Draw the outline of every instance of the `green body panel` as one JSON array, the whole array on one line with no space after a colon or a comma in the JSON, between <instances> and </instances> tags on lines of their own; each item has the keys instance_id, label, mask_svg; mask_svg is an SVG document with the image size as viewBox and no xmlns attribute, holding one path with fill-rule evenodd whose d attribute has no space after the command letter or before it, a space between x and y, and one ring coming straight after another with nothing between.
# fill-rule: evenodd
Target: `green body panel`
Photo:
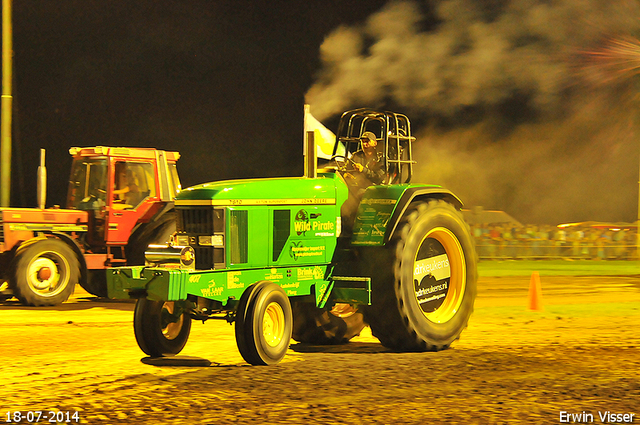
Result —
<instances>
[{"instance_id":1,"label":"green body panel","mask_svg":"<svg viewBox=\"0 0 640 425\"><path fill-rule=\"evenodd\" d=\"M288 268L271 268L240 270L202 270L174 269L137 266L110 269L108 273L109 298L130 298L129 293L135 293L146 294L147 298L154 300L179 301L186 300L188 295L193 295L219 301L224 304L230 299L238 300L246 288L257 281L270 281L279 285L284 289L288 296L316 295L318 301L324 297L324 292L330 283L324 279L327 271L327 266L296 267Z\"/></svg>"},{"instance_id":2,"label":"green body panel","mask_svg":"<svg viewBox=\"0 0 640 425\"><path fill-rule=\"evenodd\" d=\"M348 198L348 188L339 173L327 173L315 178L280 178L224 181L204 184L183 190L176 198L176 211L208 211L217 210L220 214L216 220L224 219L224 233L215 248L224 250L224 256L209 269L199 270L163 267L126 267L111 269L107 274L109 298L145 297L155 300L179 301L191 296L208 298L227 304L229 300L238 300L249 285L259 281L271 281L281 286L289 296L314 296L317 306L322 307L329 302L346 302L356 304L371 304L371 281L369 277L332 276L334 256L341 227L340 208ZM355 246L384 245L385 235L397 219L394 214L398 208L405 208L407 200L413 196L408 190L418 188L420 193L438 193L440 186L406 185L372 186L365 191L358 209L351 244ZM181 234L201 253L208 248L200 244L199 237L207 234L184 230Z\"/></svg>"},{"instance_id":3,"label":"green body panel","mask_svg":"<svg viewBox=\"0 0 640 425\"><path fill-rule=\"evenodd\" d=\"M387 227L393 224L390 220L397 208L403 208L404 206L400 201L405 193L411 189L422 189L428 191L439 191L442 187L435 185L414 185L404 184L383 186L385 185L370 186L364 193L358 209L355 221L351 245L358 246L381 246L385 244L385 236L387 232Z\"/></svg>"},{"instance_id":4,"label":"green body panel","mask_svg":"<svg viewBox=\"0 0 640 425\"><path fill-rule=\"evenodd\" d=\"M185 295L188 282L188 275L185 270L179 269L155 268L141 266L107 268L108 298L123 299L131 298L130 291L142 293L143 290L149 300L181 300L186 299Z\"/></svg>"},{"instance_id":5,"label":"green body panel","mask_svg":"<svg viewBox=\"0 0 640 425\"><path fill-rule=\"evenodd\" d=\"M317 178L295 178L291 177L281 178L243 179L213 182L198 185L182 190L175 199L184 205L273 205L336 204L336 182L341 180L335 173L320 174Z\"/></svg>"},{"instance_id":6,"label":"green body panel","mask_svg":"<svg viewBox=\"0 0 640 425\"><path fill-rule=\"evenodd\" d=\"M331 299L328 292L333 285L329 272L341 227L340 208L347 198L349 190L339 175L331 173L314 178L284 178L226 181L204 184L183 190L176 199L176 209L215 208L223 210L225 223L224 239L225 259L224 267L208 270L153 267L125 267L110 269L107 276L109 298L128 298L137 296L170 301L185 300L190 295L216 300L225 303L230 299L238 300L245 289L255 282L266 280L280 285L289 296L314 296L317 304L322 306ZM370 289L357 288L354 294L349 292L348 284L342 284L344 296L362 303L369 303ZM247 240L246 244L237 244L238 234ZM233 217L243 216L243 222ZM274 230L277 226L280 230L279 234Z\"/></svg>"},{"instance_id":7,"label":"green body panel","mask_svg":"<svg viewBox=\"0 0 640 425\"><path fill-rule=\"evenodd\" d=\"M126 299L137 295L145 297L151 300L180 301L186 300L189 295L215 300L225 305L231 300L239 300L245 289L252 284L259 281L269 281L280 285L289 296L314 296L317 305L322 308L328 301L361 304L370 304L371 299L370 278L336 278L336 281L326 280L328 265L303 267L250 269L246 270L217 270L199 271L184 269L171 269L139 266L112 268L107 271L108 292L109 298Z\"/></svg>"},{"instance_id":8,"label":"green body panel","mask_svg":"<svg viewBox=\"0 0 640 425\"><path fill-rule=\"evenodd\" d=\"M225 208L225 228L226 269L262 268L268 266L297 266L305 264L321 265L330 263L333 256L341 226L340 207L347 198L347 187L336 174L322 174L317 178L280 178L224 181L204 184L183 190L176 199L176 209L200 207ZM239 248L229 242L233 236L234 214L246 214L246 231L247 246ZM288 216L290 227L286 241L276 241L275 227L278 220L282 221L283 215ZM233 255L239 249L246 249L246 255Z\"/></svg>"}]
</instances>

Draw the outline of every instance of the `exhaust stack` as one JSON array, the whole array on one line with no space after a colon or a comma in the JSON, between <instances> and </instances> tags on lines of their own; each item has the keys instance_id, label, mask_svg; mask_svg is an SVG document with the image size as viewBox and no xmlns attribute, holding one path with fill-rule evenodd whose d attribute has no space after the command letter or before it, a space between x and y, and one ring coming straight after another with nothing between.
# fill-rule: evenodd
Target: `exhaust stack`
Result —
<instances>
[{"instance_id":1,"label":"exhaust stack","mask_svg":"<svg viewBox=\"0 0 640 425\"><path fill-rule=\"evenodd\" d=\"M40 165L37 171L37 200L39 209L45 209L46 201L47 177L45 162L45 149L41 149Z\"/></svg>"},{"instance_id":2,"label":"exhaust stack","mask_svg":"<svg viewBox=\"0 0 640 425\"><path fill-rule=\"evenodd\" d=\"M304 150L304 177L313 178L317 178L317 156L315 140L315 135L313 131L307 131L306 136Z\"/></svg>"}]
</instances>

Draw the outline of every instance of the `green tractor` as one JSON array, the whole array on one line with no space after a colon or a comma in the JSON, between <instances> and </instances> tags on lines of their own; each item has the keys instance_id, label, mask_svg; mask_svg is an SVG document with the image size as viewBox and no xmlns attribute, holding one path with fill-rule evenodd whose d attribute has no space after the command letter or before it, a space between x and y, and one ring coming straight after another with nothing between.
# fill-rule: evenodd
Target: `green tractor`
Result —
<instances>
[{"instance_id":1,"label":"green tractor","mask_svg":"<svg viewBox=\"0 0 640 425\"><path fill-rule=\"evenodd\" d=\"M252 365L269 365L282 361L292 338L302 343L337 344L349 341L367 325L384 346L397 351L438 351L449 347L467 326L476 295L477 266L473 239L460 211L462 203L453 193L437 185L410 184L413 168L411 145L414 141L408 117L397 113L358 109L343 113L331 156L317 169L315 132L306 132L305 177L218 181L183 189L176 197L177 230L169 246L150 246L146 253L147 266L117 267L108 272L108 293L111 298L137 298L133 327L139 347L151 357L171 356L180 352L188 340L192 319L224 318L235 323L236 342L243 358Z\"/></svg>"}]
</instances>

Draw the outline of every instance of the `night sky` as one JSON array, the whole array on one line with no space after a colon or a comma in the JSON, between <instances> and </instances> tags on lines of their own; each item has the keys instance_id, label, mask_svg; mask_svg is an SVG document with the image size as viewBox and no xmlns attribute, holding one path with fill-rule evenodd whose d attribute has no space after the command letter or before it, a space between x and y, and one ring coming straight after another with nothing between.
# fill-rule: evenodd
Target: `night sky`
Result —
<instances>
[{"instance_id":1,"label":"night sky","mask_svg":"<svg viewBox=\"0 0 640 425\"><path fill-rule=\"evenodd\" d=\"M182 152L179 168L184 187L212 180L267 176L301 176L303 105L310 102L312 113L334 130L340 112L355 107L383 108L405 113L411 118L416 136L417 182L441 184L458 194L466 205L505 210L524 223L557 223L582 220L635 221L638 213L638 164L640 153L637 70L640 65L640 47L624 53L622 59L593 53L611 50L612 40L630 40L630 45L640 44L640 4L635 0L535 0L245 1L168 1L22 0L14 2L14 153L12 206L35 206L35 180L40 148L46 148L49 183L48 205L64 204L70 161L69 146L146 146Z\"/></svg>"},{"instance_id":2,"label":"night sky","mask_svg":"<svg viewBox=\"0 0 640 425\"><path fill-rule=\"evenodd\" d=\"M35 206L35 180L40 148L47 149L48 205L64 204L70 164L69 146L138 146L180 151L182 156L178 164L183 186L229 178L302 175L302 145L304 96L320 66L318 51L325 35L341 24L357 24L383 5L383 1L358 2L357 8L344 1L171 1L145 0L130 2L95 0L59 1L22 0L14 2L14 153L12 205Z\"/></svg>"}]
</instances>

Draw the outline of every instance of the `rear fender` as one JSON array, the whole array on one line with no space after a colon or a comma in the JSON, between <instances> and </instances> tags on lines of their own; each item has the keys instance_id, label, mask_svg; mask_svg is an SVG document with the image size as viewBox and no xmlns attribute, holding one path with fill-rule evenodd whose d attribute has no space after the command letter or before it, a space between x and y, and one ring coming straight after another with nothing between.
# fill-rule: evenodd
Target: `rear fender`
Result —
<instances>
[{"instance_id":1,"label":"rear fender","mask_svg":"<svg viewBox=\"0 0 640 425\"><path fill-rule=\"evenodd\" d=\"M77 257L80 270L79 279L78 283L82 286L86 284L88 279L87 270L87 266L84 254L78 245L77 241L73 238L66 234L62 233L54 233L55 236L67 244L72 250Z\"/></svg>"},{"instance_id":2,"label":"rear fender","mask_svg":"<svg viewBox=\"0 0 640 425\"><path fill-rule=\"evenodd\" d=\"M403 216L412 202L423 201L430 199L441 199L452 204L458 209L462 208L462 201L448 190L438 186L388 185L390 186L372 186L365 192L358 208L351 244L355 246L382 246L387 244L392 238L400 220Z\"/></svg>"},{"instance_id":3,"label":"rear fender","mask_svg":"<svg viewBox=\"0 0 640 425\"><path fill-rule=\"evenodd\" d=\"M174 202L159 202L151 208L149 210L145 216L141 217L133 228L131 232L130 239L136 235L144 231L144 228L156 222L168 212L174 209Z\"/></svg>"},{"instance_id":4,"label":"rear fender","mask_svg":"<svg viewBox=\"0 0 640 425\"><path fill-rule=\"evenodd\" d=\"M125 252L127 261L127 265L145 265L144 253L150 243L160 243L165 241L154 240L160 236L159 231L170 233L174 233L177 220L174 207L174 203L170 202L161 207L148 221L144 222L138 223L132 232L125 247Z\"/></svg>"},{"instance_id":5,"label":"rear fender","mask_svg":"<svg viewBox=\"0 0 640 425\"><path fill-rule=\"evenodd\" d=\"M438 199L443 200L453 205L456 209L460 210L463 206L462 201L449 190L439 187L414 187L406 190L396 207L390 219L384 239L384 244L387 244L393 236L400 220L404 215L411 203L419 201L427 201L430 199Z\"/></svg>"}]
</instances>

